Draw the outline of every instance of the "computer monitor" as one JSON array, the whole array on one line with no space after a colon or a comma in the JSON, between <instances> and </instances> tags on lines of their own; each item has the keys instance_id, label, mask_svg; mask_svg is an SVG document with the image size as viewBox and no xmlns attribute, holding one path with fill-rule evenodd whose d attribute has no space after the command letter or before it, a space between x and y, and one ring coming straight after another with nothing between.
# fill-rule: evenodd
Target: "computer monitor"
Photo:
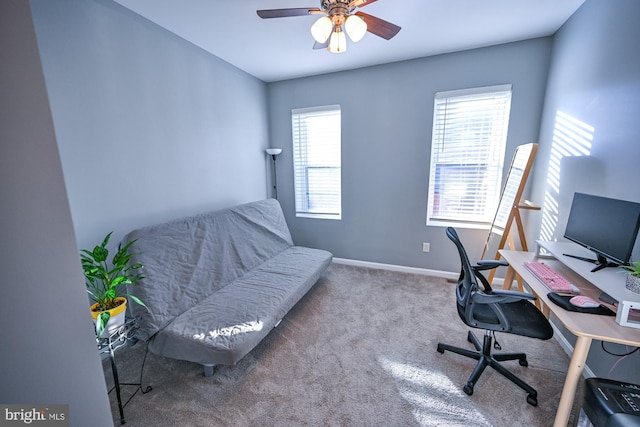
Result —
<instances>
[{"instance_id":1,"label":"computer monitor","mask_svg":"<svg viewBox=\"0 0 640 427\"><path fill-rule=\"evenodd\" d=\"M569 254L565 255L595 263L596 267L591 271L596 271L603 268L628 264L636 239L640 225L640 203L633 202L580 193L575 193L565 232L564 237L596 253L597 259L584 258Z\"/></svg>"}]
</instances>

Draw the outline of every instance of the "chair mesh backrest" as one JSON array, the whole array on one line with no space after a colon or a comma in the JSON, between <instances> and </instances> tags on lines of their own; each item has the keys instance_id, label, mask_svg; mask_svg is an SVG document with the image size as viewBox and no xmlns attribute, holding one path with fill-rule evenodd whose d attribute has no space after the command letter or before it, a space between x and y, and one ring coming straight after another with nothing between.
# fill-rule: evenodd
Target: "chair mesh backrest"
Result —
<instances>
[{"instance_id":1,"label":"chair mesh backrest","mask_svg":"<svg viewBox=\"0 0 640 427\"><path fill-rule=\"evenodd\" d=\"M466 322L468 321L472 321L470 299L473 293L479 290L477 279L473 271L465 250L454 228L448 227L446 230L446 235L456 246L458 250L461 262L461 271L456 290L457 304L462 311L458 310L465 313L465 318L461 319Z\"/></svg>"},{"instance_id":2,"label":"chair mesh backrest","mask_svg":"<svg viewBox=\"0 0 640 427\"><path fill-rule=\"evenodd\" d=\"M553 335L553 330L548 321L540 311L534 305L523 299L514 298L510 301L505 300L504 294L497 294L492 290L490 285L478 268L471 265L465 250L455 230L450 227L445 230L447 235L457 247L461 261L461 272L456 289L456 293L458 313L462 321L469 326L542 339L550 339Z\"/></svg>"}]
</instances>

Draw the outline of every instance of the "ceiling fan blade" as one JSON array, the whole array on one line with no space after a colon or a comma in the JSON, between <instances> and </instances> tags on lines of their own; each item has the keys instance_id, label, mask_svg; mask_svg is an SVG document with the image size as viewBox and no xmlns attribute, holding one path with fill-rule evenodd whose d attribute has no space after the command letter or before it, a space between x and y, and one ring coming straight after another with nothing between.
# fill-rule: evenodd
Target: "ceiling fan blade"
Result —
<instances>
[{"instance_id":1,"label":"ceiling fan blade","mask_svg":"<svg viewBox=\"0 0 640 427\"><path fill-rule=\"evenodd\" d=\"M261 10L257 10L257 15L264 19L271 18L276 18L298 16L303 16L318 13L324 13L321 9L315 8L290 8L286 9L279 9Z\"/></svg>"},{"instance_id":2,"label":"ceiling fan blade","mask_svg":"<svg viewBox=\"0 0 640 427\"><path fill-rule=\"evenodd\" d=\"M371 15L361 12L356 12L355 16L358 16L364 20L367 25L367 31L380 37L388 40L394 37L401 29L401 27Z\"/></svg>"},{"instance_id":3,"label":"ceiling fan blade","mask_svg":"<svg viewBox=\"0 0 640 427\"><path fill-rule=\"evenodd\" d=\"M348 8L357 7L363 7L369 4L376 2L378 0L353 0L349 3Z\"/></svg>"},{"instance_id":4,"label":"ceiling fan blade","mask_svg":"<svg viewBox=\"0 0 640 427\"><path fill-rule=\"evenodd\" d=\"M330 37L328 37L326 42L322 43L315 42L313 46L314 51L315 50L320 49L327 49L329 45L329 43Z\"/></svg>"}]
</instances>

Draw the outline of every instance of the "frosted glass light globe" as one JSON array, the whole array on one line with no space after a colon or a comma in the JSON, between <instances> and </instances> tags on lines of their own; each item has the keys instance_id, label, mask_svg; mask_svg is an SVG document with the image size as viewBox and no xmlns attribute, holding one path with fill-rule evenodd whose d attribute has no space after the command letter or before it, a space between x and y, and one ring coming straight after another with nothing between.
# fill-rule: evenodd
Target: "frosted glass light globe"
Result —
<instances>
[{"instance_id":1,"label":"frosted glass light globe","mask_svg":"<svg viewBox=\"0 0 640 427\"><path fill-rule=\"evenodd\" d=\"M331 35L330 42L328 50L333 53L342 53L347 50L346 37L344 32L340 31L334 31Z\"/></svg>"},{"instance_id":2,"label":"frosted glass light globe","mask_svg":"<svg viewBox=\"0 0 640 427\"><path fill-rule=\"evenodd\" d=\"M367 29L367 25L365 21L361 18L355 15L351 15L346 19L345 25L346 31L350 38L354 42L358 42L363 38L366 33Z\"/></svg>"},{"instance_id":3,"label":"frosted glass light globe","mask_svg":"<svg viewBox=\"0 0 640 427\"><path fill-rule=\"evenodd\" d=\"M330 18L326 16L320 18L312 25L311 29L311 33L314 39L319 43L325 43L329 38L332 32L333 28L333 24Z\"/></svg>"}]
</instances>

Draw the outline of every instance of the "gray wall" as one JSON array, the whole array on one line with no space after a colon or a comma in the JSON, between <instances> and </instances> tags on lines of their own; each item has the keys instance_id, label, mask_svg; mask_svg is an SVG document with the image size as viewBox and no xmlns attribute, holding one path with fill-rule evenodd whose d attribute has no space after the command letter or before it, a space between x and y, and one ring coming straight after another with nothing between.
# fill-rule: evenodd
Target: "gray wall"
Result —
<instances>
[{"instance_id":1,"label":"gray wall","mask_svg":"<svg viewBox=\"0 0 640 427\"><path fill-rule=\"evenodd\" d=\"M7 0L0 2L0 63L3 71L0 82L0 231L2 284L0 348L0 403L70 404L70 426L113 425L102 366L96 347L77 248L92 246L113 229L115 241L132 228L178 216L264 198L267 194L267 122L266 85L258 80L148 22L113 2L100 0Z\"/></svg>"},{"instance_id":2,"label":"gray wall","mask_svg":"<svg viewBox=\"0 0 640 427\"><path fill-rule=\"evenodd\" d=\"M446 238L443 227L426 227L426 212L434 94L438 91L507 83L513 84L512 108L505 165L506 170L518 145L537 141L552 43L551 37L344 72L268 84L271 144L285 149L278 159L278 194L296 243L331 250L336 257L456 272L460 265L454 247ZM290 109L340 103L342 110L342 177L343 217L342 221L296 218L294 212ZM487 230L460 230L461 237L468 245L471 258L479 257L487 234ZM431 253L422 253L422 242L431 242Z\"/></svg>"},{"instance_id":3,"label":"gray wall","mask_svg":"<svg viewBox=\"0 0 640 427\"><path fill-rule=\"evenodd\" d=\"M512 82L514 93L506 167L517 145L538 140L540 146L530 199L543 203L558 109L594 128L589 157L562 159L561 202L557 225L563 231L569 193L580 190L640 201L636 167L640 85L639 30L636 24L640 5L636 0L588 1L554 39L547 38L266 85L108 0L31 0L32 11L47 88L44 93L27 2L1 1L0 63L16 64L2 80L1 209L3 290L2 319L12 314L18 330L3 329L1 402L30 400L71 402L77 426L92 413L99 419L110 419L103 381L89 328L84 328L86 298L77 261L77 246L91 246L107 232L115 229L115 238L138 226L196 212L263 198L267 195L267 160L262 150L269 145L285 148L278 160L279 195L296 243L331 250L338 257L450 271L459 269L457 257L442 228L425 226L433 94L440 90ZM291 108L341 103L343 116L343 220L338 222L294 218L290 117ZM601 376L637 378L637 355L620 360L596 354L589 359L589 365ZM486 231L460 230L473 258L479 256ZM72 310L62 316L46 303L65 296ZM527 218L529 240L539 236L541 215ZM432 242L432 252L421 254L421 242ZM28 311L34 304L46 307L39 315ZM50 334L52 326L70 332L61 336ZM46 99L48 93L53 119L54 137ZM69 378L82 378L79 383L63 382Z\"/></svg>"},{"instance_id":4,"label":"gray wall","mask_svg":"<svg viewBox=\"0 0 640 427\"><path fill-rule=\"evenodd\" d=\"M108 231L114 231L113 242L131 229L185 215L265 198L267 194L267 165L264 151L268 141L266 85L260 81L109 0L32 0L33 15L75 229L80 247L91 247L100 241Z\"/></svg>"},{"instance_id":5,"label":"gray wall","mask_svg":"<svg viewBox=\"0 0 640 427\"><path fill-rule=\"evenodd\" d=\"M555 36L540 138L541 146L533 176L532 198L543 202L547 196L559 203L559 213L554 216L551 209L544 217L550 227L552 238L562 239L573 194L577 191L640 202L640 170L637 165L640 154L640 32L640 3L636 0L624 0L606 1L588 0ZM558 112L572 117L581 128L592 135L588 156L561 155L559 177L559 193L548 182L552 152L558 152L560 125L556 125ZM594 342L588 361L589 367L599 376L640 383L640 353L623 358L609 356L600 350L598 343ZM539 216L537 223L532 223L529 232L532 239L538 237L543 216ZM623 354L627 348L608 344L607 348ZM574 136L567 139L579 144L582 138ZM640 253L636 248L632 259L640 259Z\"/></svg>"},{"instance_id":6,"label":"gray wall","mask_svg":"<svg viewBox=\"0 0 640 427\"><path fill-rule=\"evenodd\" d=\"M69 404L70 426L113 426L106 387L88 308L68 201L28 2L21 0L0 1L0 63L2 67L0 82L0 142L0 263L2 296L0 303L0 402L26 404Z\"/></svg>"}]
</instances>

